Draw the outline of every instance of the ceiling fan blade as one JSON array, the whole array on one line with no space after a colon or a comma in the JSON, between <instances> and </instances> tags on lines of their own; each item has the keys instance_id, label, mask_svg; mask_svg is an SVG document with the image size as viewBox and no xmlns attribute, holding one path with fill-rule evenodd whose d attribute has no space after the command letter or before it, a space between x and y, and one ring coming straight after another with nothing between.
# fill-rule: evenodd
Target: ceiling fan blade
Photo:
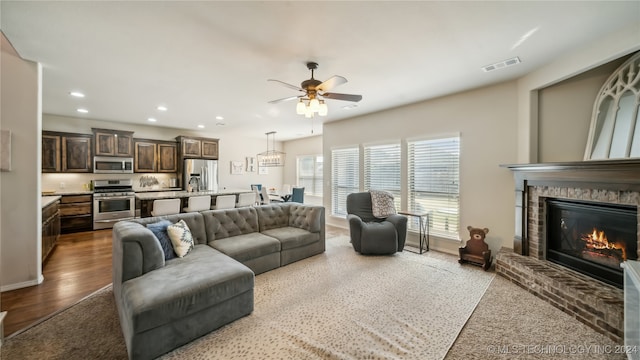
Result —
<instances>
[{"instance_id":1,"label":"ceiling fan blade","mask_svg":"<svg viewBox=\"0 0 640 360\"><path fill-rule=\"evenodd\" d=\"M335 93L325 93L321 95L323 96L322 97L330 99L349 101L356 102L360 101L362 99L362 95L347 94Z\"/></svg>"},{"instance_id":2,"label":"ceiling fan blade","mask_svg":"<svg viewBox=\"0 0 640 360\"><path fill-rule=\"evenodd\" d=\"M341 76L335 75L334 76L325 81L317 86L316 85L316 90L319 91L327 91L339 85L343 84L347 82L347 79Z\"/></svg>"},{"instance_id":3,"label":"ceiling fan blade","mask_svg":"<svg viewBox=\"0 0 640 360\"><path fill-rule=\"evenodd\" d=\"M274 100L268 102L268 103L272 104L281 103L279 102L284 102L300 98L302 96L290 96L292 97L288 97Z\"/></svg>"},{"instance_id":4,"label":"ceiling fan blade","mask_svg":"<svg viewBox=\"0 0 640 360\"><path fill-rule=\"evenodd\" d=\"M269 81L276 82L286 87L296 90L304 92L305 91L301 88L297 86L289 84L279 80L271 79L266 80Z\"/></svg>"}]
</instances>

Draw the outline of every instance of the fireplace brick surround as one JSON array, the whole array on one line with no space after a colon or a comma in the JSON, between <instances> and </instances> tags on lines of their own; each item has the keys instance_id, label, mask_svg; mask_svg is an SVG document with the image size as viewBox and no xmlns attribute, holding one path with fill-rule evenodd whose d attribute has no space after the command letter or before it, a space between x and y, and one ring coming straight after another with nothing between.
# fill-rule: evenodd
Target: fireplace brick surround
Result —
<instances>
[{"instance_id":1,"label":"fireplace brick surround","mask_svg":"<svg viewBox=\"0 0 640 360\"><path fill-rule=\"evenodd\" d=\"M506 165L514 174L516 195L516 223L513 249L502 248L496 256L496 272L601 333L622 344L624 327L623 312L623 290L546 260L545 255L545 237L546 199L561 199L586 201L602 203L640 206L640 160L608 160L561 163ZM638 225L638 254L640 258L640 225Z\"/></svg>"}]
</instances>

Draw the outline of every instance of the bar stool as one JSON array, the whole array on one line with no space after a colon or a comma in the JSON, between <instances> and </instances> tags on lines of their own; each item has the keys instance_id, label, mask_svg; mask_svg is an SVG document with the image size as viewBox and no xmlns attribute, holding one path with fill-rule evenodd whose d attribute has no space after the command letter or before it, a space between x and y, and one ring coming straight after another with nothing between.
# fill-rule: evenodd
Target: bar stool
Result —
<instances>
[{"instance_id":1,"label":"bar stool","mask_svg":"<svg viewBox=\"0 0 640 360\"><path fill-rule=\"evenodd\" d=\"M204 196L194 196L188 198L188 206L184 208L184 212L194 212L206 210L209 210L211 205L211 195L206 195Z\"/></svg>"},{"instance_id":2,"label":"bar stool","mask_svg":"<svg viewBox=\"0 0 640 360\"><path fill-rule=\"evenodd\" d=\"M216 197L216 202L215 206L212 207L212 209L231 209L235 208L236 200L236 196L234 195L222 195Z\"/></svg>"},{"instance_id":3,"label":"bar stool","mask_svg":"<svg viewBox=\"0 0 640 360\"><path fill-rule=\"evenodd\" d=\"M236 207L245 207L254 205L256 201L256 197L255 193L251 192L247 192L249 193L240 193L238 196L238 202L236 203Z\"/></svg>"},{"instance_id":4,"label":"bar stool","mask_svg":"<svg viewBox=\"0 0 640 360\"><path fill-rule=\"evenodd\" d=\"M154 200L151 213L152 216L171 215L180 213L180 207L181 199L170 199Z\"/></svg>"}]
</instances>

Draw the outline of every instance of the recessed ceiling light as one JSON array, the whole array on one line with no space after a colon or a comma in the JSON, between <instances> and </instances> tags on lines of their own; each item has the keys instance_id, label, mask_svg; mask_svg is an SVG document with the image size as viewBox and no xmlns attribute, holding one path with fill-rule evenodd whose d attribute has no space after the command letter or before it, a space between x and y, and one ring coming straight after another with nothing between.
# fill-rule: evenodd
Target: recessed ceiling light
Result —
<instances>
[{"instance_id":1,"label":"recessed ceiling light","mask_svg":"<svg viewBox=\"0 0 640 360\"><path fill-rule=\"evenodd\" d=\"M147 121L151 122L155 122L158 120L154 118L148 118Z\"/></svg>"},{"instance_id":2,"label":"recessed ceiling light","mask_svg":"<svg viewBox=\"0 0 640 360\"><path fill-rule=\"evenodd\" d=\"M202 129L206 127L205 126L200 124L201 125L197 125L197 127Z\"/></svg>"},{"instance_id":3,"label":"recessed ceiling light","mask_svg":"<svg viewBox=\"0 0 640 360\"><path fill-rule=\"evenodd\" d=\"M78 108L77 111L77 112L82 113L87 113L90 112L86 109L82 108Z\"/></svg>"},{"instance_id":4,"label":"recessed ceiling light","mask_svg":"<svg viewBox=\"0 0 640 360\"><path fill-rule=\"evenodd\" d=\"M80 98L84 98L86 96L83 93L75 91L71 92L68 94L74 97Z\"/></svg>"},{"instance_id":5,"label":"recessed ceiling light","mask_svg":"<svg viewBox=\"0 0 640 360\"><path fill-rule=\"evenodd\" d=\"M169 109L166 106L160 105L158 107L157 105L157 110L162 111L166 111Z\"/></svg>"},{"instance_id":6,"label":"recessed ceiling light","mask_svg":"<svg viewBox=\"0 0 640 360\"><path fill-rule=\"evenodd\" d=\"M222 120L225 118L221 116L219 116L214 117L218 120Z\"/></svg>"}]
</instances>

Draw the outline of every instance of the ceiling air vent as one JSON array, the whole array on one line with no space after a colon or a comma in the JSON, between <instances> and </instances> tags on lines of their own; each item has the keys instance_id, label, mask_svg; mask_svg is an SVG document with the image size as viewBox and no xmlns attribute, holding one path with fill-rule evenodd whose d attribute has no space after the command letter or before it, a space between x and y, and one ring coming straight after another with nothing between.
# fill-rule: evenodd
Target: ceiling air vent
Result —
<instances>
[{"instance_id":1,"label":"ceiling air vent","mask_svg":"<svg viewBox=\"0 0 640 360\"><path fill-rule=\"evenodd\" d=\"M514 65L515 65L521 62L519 58L518 57L514 57L503 61L492 64L482 67L483 72L488 72L499 69Z\"/></svg>"}]
</instances>

